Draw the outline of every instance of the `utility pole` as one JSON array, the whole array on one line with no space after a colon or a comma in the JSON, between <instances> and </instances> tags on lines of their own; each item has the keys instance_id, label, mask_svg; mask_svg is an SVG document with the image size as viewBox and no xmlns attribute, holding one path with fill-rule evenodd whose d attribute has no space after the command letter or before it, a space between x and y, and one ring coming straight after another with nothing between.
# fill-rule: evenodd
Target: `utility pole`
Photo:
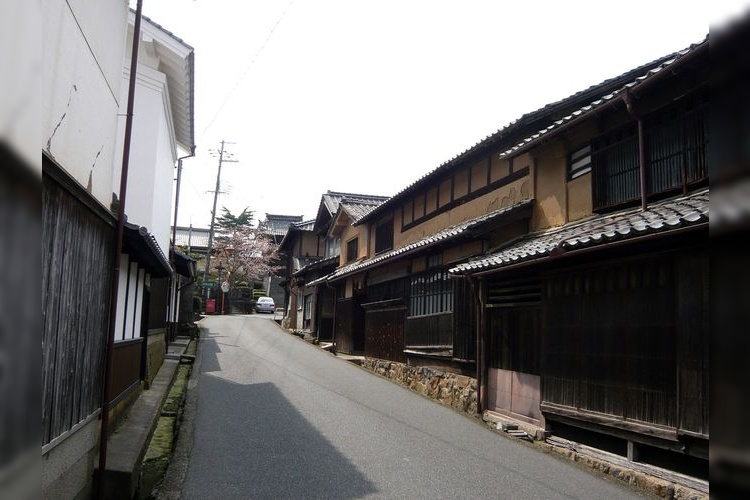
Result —
<instances>
[{"instance_id":1,"label":"utility pole","mask_svg":"<svg viewBox=\"0 0 750 500\"><path fill-rule=\"evenodd\" d=\"M220 184L221 168L223 163L235 163L238 161L230 157L231 153L225 151L225 145L234 143L227 142L222 140L220 149L218 153L219 160L216 183L214 194L213 206L209 233L209 237L206 260L203 279L204 286L208 279L214 232L216 208L218 195L220 191ZM211 153L215 153L214 149Z\"/></svg>"}]
</instances>

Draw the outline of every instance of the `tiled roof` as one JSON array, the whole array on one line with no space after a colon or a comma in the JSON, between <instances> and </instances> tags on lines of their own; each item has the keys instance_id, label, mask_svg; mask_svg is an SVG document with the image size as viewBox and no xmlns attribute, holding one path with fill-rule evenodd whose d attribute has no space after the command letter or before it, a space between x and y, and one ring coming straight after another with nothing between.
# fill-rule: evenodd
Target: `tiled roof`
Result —
<instances>
[{"instance_id":1,"label":"tiled roof","mask_svg":"<svg viewBox=\"0 0 750 500\"><path fill-rule=\"evenodd\" d=\"M299 276L304 274L309 271L319 269L328 265L337 263L341 258L337 255L335 256L323 259L319 259L308 263L292 274L295 276Z\"/></svg>"},{"instance_id":2,"label":"tiled roof","mask_svg":"<svg viewBox=\"0 0 750 500\"><path fill-rule=\"evenodd\" d=\"M345 197L340 200L340 205L350 216L354 222L355 222L369 213L384 202L380 199L365 199L349 197Z\"/></svg>"},{"instance_id":3,"label":"tiled roof","mask_svg":"<svg viewBox=\"0 0 750 500\"><path fill-rule=\"evenodd\" d=\"M686 55L705 45L707 41L701 44L695 45L674 54L674 57L667 60L619 88L599 98L554 122L547 127L525 138L515 145L500 154L499 158L521 153L542 139L568 124L586 117L596 111L609 102L621 97L630 90L661 73L666 73L669 68Z\"/></svg>"},{"instance_id":4,"label":"tiled roof","mask_svg":"<svg viewBox=\"0 0 750 500\"><path fill-rule=\"evenodd\" d=\"M284 236L288 231L290 224L301 222L304 216L283 215L266 214L266 219L260 223L261 232L274 236Z\"/></svg>"},{"instance_id":5,"label":"tiled roof","mask_svg":"<svg viewBox=\"0 0 750 500\"><path fill-rule=\"evenodd\" d=\"M705 223L709 221L709 191L706 189L689 195L652 204L644 212L639 208L589 218L585 220L545 231L524 236L495 253L463 263L449 270L450 273L467 274L485 271L509 265L550 256L554 250L570 251L585 247L600 245L654 233L665 233L674 229Z\"/></svg>"},{"instance_id":6,"label":"tiled roof","mask_svg":"<svg viewBox=\"0 0 750 500\"><path fill-rule=\"evenodd\" d=\"M279 249L283 249L290 240L292 234L297 231L314 231L315 218L311 220L292 223L279 244Z\"/></svg>"},{"instance_id":7,"label":"tiled roof","mask_svg":"<svg viewBox=\"0 0 750 500\"><path fill-rule=\"evenodd\" d=\"M420 240L397 249L386 252L371 259L357 261L339 268L329 275L314 281L310 285L317 284L325 280L332 281L343 277L372 267L411 252L428 248L439 243L449 241L460 236L482 224L498 218L520 209L531 205L532 200L528 199L512 205L504 207L476 218L451 226Z\"/></svg>"},{"instance_id":8,"label":"tiled roof","mask_svg":"<svg viewBox=\"0 0 750 500\"><path fill-rule=\"evenodd\" d=\"M209 231L211 230L203 228L189 228L177 226L175 233L175 244L176 246L196 248L208 248Z\"/></svg>"},{"instance_id":9,"label":"tiled roof","mask_svg":"<svg viewBox=\"0 0 750 500\"><path fill-rule=\"evenodd\" d=\"M385 196L377 196L371 195L336 192L328 190L325 194L322 195L322 200L331 215L332 215L338 210L339 204L343 199L358 200L362 203L374 202L381 203L389 198Z\"/></svg>"},{"instance_id":10,"label":"tiled roof","mask_svg":"<svg viewBox=\"0 0 750 500\"><path fill-rule=\"evenodd\" d=\"M312 231L315 221L316 220L312 219L311 220L294 223L292 224L292 228L296 230L303 231Z\"/></svg>"},{"instance_id":11,"label":"tiled roof","mask_svg":"<svg viewBox=\"0 0 750 500\"><path fill-rule=\"evenodd\" d=\"M524 130L533 131L530 127L542 120L543 124L548 125L551 121L559 119L563 113L570 113L571 109L580 111L576 106L601 99L628 84L640 83L642 79L649 76L655 68L657 73L666 65L674 63L676 59L681 58L685 53L707 44L707 39L699 44L694 45L684 50L667 55L628 71L618 76L606 80L558 101L548 104L537 110L527 113L493 133L487 136L462 152L452 157L401 190L380 206L358 222L365 222L398 202L411 193L438 176L456 166L474 154L486 149L498 147L505 141L509 141L513 135L523 133Z\"/></svg>"}]
</instances>

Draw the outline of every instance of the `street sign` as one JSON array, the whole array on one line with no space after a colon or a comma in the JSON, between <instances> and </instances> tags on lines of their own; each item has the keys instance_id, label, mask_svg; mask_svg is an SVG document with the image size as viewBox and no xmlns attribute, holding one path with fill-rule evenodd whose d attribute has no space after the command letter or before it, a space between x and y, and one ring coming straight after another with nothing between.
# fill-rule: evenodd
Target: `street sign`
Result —
<instances>
[{"instance_id":1,"label":"street sign","mask_svg":"<svg viewBox=\"0 0 750 500\"><path fill-rule=\"evenodd\" d=\"M228 292L230 287L228 282L224 281L221 285L221 290L225 293L227 293Z\"/></svg>"}]
</instances>

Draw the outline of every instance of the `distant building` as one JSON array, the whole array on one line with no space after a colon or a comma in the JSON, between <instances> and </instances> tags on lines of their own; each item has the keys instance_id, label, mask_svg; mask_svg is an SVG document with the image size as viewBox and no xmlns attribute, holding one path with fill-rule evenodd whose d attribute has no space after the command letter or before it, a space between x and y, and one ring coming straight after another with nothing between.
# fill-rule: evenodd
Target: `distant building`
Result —
<instances>
[{"instance_id":1,"label":"distant building","mask_svg":"<svg viewBox=\"0 0 750 500\"><path fill-rule=\"evenodd\" d=\"M288 231L291 225L301 223L304 217L302 216L271 214L266 213L266 218L259 223L259 231L271 237L274 243L278 245L282 242ZM263 279L265 293L274 299L277 307L282 307L285 302L285 290L282 283L285 283L287 277L283 263L280 258L277 262L279 270L275 275L269 275Z\"/></svg>"}]
</instances>

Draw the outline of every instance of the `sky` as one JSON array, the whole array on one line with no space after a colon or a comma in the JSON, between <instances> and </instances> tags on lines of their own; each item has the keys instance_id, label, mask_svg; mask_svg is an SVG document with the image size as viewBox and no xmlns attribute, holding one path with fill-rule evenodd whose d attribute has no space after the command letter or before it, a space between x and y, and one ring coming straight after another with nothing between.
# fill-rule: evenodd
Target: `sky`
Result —
<instances>
[{"instance_id":1,"label":"sky","mask_svg":"<svg viewBox=\"0 0 750 500\"><path fill-rule=\"evenodd\" d=\"M329 191L391 196L520 116L645 63L703 40L712 25L745 8L747 1L632 1L625 3L580 1L378 0L143 0L143 13L195 48L195 114L196 158L184 159L177 225L209 227L219 158L212 155L224 140L237 163L224 163L217 213L225 206L235 214L247 207L261 220L268 213L315 217L322 193Z\"/></svg>"}]
</instances>

